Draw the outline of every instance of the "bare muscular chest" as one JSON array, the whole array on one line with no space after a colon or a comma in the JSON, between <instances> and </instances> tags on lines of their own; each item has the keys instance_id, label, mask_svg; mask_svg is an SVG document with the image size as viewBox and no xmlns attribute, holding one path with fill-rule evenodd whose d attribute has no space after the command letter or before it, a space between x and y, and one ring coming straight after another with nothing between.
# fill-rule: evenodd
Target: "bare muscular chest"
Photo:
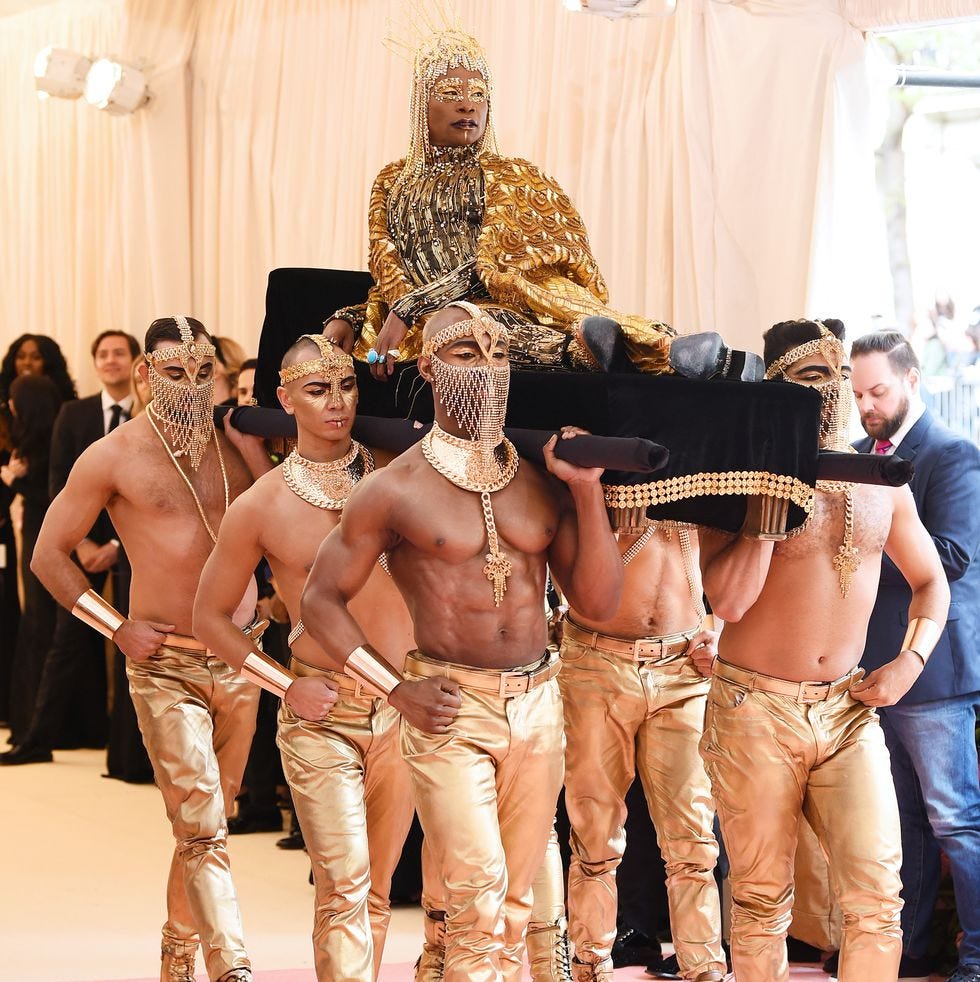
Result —
<instances>
[{"instance_id":1,"label":"bare muscular chest","mask_svg":"<svg viewBox=\"0 0 980 982\"><path fill-rule=\"evenodd\" d=\"M815 495L813 515L802 533L778 543L775 548L775 554L787 560L802 559L812 556L815 548L825 549L829 545L837 546L844 541L846 518L846 498L844 494L818 490ZM891 500L887 489L869 485L856 485L852 493L852 523L854 544L862 554L868 555L882 552L891 524Z\"/></svg>"},{"instance_id":2,"label":"bare muscular chest","mask_svg":"<svg viewBox=\"0 0 980 982\"><path fill-rule=\"evenodd\" d=\"M556 533L558 521L557 507L539 480L532 475L525 478L519 470L517 477L505 488L486 497L459 488L433 472L409 507L400 510L398 530L402 538L421 552L451 563L462 563L487 552L488 544L488 524L495 529L501 549L532 555L543 553L550 545Z\"/></svg>"}]
</instances>

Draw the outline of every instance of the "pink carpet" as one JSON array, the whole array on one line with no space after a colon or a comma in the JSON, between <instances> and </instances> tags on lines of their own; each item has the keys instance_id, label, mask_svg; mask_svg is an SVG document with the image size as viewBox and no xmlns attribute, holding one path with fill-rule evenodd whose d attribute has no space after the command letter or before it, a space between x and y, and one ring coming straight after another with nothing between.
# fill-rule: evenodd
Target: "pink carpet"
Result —
<instances>
[{"instance_id":1,"label":"pink carpet","mask_svg":"<svg viewBox=\"0 0 980 982\"><path fill-rule=\"evenodd\" d=\"M292 970L261 970L254 973L254 982L316 982L314 972L310 969ZM408 964L382 966L379 982L413 982L413 966ZM829 979L819 968L807 966L791 968L791 977L795 980L807 980L811 982ZM615 974L616 980L642 980L652 982L641 967L618 969ZM95 980L95 982L157 982L156 978L127 980ZM198 982L208 982L206 975L197 975Z\"/></svg>"}]
</instances>

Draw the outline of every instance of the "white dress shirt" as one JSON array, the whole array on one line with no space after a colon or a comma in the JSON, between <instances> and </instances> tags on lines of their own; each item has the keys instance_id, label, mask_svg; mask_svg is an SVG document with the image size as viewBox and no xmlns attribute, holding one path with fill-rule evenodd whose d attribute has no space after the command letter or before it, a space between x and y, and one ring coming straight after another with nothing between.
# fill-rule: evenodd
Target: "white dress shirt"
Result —
<instances>
[{"instance_id":1,"label":"white dress shirt","mask_svg":"<svg viewBox=\"0 0 980 982\"><path fill-rule=\"evenodd\" d=\"M115 400L104 390L101 393L101 399L103 414L103 431L104 435L108 433L112 415L111 410L112 406L117 404ZM123 415L120 419L120 423L130 418L134 401L133 395L128 395L117 403L122 407Z\"/></svg>"}]
</instances>

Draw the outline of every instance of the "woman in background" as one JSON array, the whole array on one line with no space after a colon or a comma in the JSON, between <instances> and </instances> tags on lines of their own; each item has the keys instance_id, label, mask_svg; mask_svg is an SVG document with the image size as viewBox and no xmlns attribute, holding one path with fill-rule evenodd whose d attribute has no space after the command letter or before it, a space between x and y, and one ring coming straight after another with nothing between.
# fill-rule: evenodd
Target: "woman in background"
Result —
<instances>
[{"instance_id":1,"label":"woman in background","mask_svg":"<svg viewBox=\"0 0 980 982\"><path fill-rule=\"evenodd\" d=\"M20 563L20 573L24 591L24 601L12 664L9 703L10 742L16 746L29 727L41 671L54 628L55 602L30 570L30 559L50 500L48 490L48 466L52 429L62 402L61 394L53 381L44 375L25 373L14 379L9 388L10 432L12 448L8 462L0 468L0 482L11 492L21 495L23 504Z\"/></svg>"}]
</instances>

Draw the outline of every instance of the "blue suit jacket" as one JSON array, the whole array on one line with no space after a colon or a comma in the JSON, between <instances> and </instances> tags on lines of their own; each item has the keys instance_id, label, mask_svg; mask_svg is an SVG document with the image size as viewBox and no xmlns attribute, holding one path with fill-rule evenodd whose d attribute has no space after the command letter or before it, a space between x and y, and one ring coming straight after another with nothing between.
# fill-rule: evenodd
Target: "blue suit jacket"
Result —
<instances>
[{"instance_id":1,"label":"blue suit jacket","mask_svg":"<svg viewBox=\"0 0 980 982\"><path fill-rule=\"evenodd\" d=\"M980 448L951 430L927 410L894 451L896 455L914 462L915 472L910 485L921 520L933 538L950 585L951 601L946 629L921 675L901 702L919 703L980 691ZM879 591L869 625L865 650L861 663L869 672L892 660L900 650L907 627L911 591L900 572L887 556L883 556ZM873 452L874 441L868 437L853 444L861 452Z\"/></svg>"}]
</instances>

